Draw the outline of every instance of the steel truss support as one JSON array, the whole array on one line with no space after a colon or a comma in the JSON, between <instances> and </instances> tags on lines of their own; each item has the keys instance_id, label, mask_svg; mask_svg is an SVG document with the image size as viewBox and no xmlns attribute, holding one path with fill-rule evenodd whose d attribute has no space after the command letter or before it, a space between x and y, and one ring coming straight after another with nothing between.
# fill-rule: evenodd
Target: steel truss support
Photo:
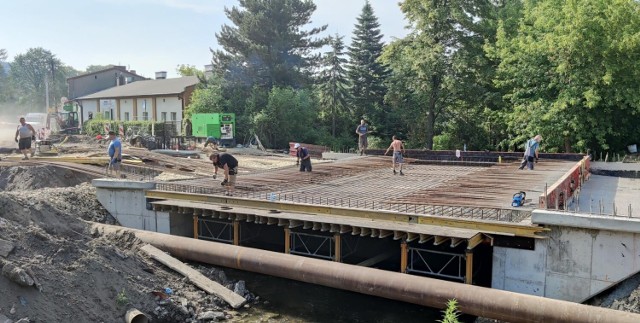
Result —
<instances>
[{"instance_id":1,"label":"steel truss support","mask_svg":"<svg viewBox=\"0 0 640 323\"><path fill-rule=\"evenodd\" d=\"M409 259L406 271L408 273L418 273L463 281L465 281L465 276L463 271L463 267L465 262L465 255L461 254L437 251L417 248L408 247Z\"/></svg>"},{"instance_id":2,"label":"steel truss support","mask_svg":"<svg viewBox=\"0 0 640 323\"><path fill-rule=\"evenodd\" d=\"M239 235L240 233L239 222L235 221L216 220L210 219L197 218L197 220L194 224L194 230L198 230L196 234L198 239L216 241L239 245ZM235 234L237 229L237 241Z\"/></svg>"}]
</instances>

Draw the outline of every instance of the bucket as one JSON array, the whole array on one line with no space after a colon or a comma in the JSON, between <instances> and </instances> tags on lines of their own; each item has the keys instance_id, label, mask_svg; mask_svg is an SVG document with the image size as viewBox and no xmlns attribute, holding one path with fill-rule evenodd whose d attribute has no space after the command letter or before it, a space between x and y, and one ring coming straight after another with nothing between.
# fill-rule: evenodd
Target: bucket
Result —
<instances>
[{"instance_id":1,"label":"bucket","mask_svg":"<svg viewBox=\"0 0 640 323\"><path fill-rule=\"evenodd\" d=\"M637 145L635 144L631 145L630 145L627 147L630 153L637 153Z\"/></svg>"}]
</instances>

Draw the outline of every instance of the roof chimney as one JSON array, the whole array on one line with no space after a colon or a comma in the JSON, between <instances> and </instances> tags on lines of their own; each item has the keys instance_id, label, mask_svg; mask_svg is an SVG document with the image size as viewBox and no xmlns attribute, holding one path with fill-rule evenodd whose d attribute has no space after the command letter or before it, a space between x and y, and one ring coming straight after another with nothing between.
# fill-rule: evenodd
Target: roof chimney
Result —
<instances>
[{"instance_id":1,"label":"roof chimney","mask_svg":"<svg viewBox=\"0 0 640 323\"><path fill-rule=\"evenodd\" d=\"M155 73L155 78L158 79L166 79L167 73L166 71L160 71Z\"/></svg>"}]
</instances>

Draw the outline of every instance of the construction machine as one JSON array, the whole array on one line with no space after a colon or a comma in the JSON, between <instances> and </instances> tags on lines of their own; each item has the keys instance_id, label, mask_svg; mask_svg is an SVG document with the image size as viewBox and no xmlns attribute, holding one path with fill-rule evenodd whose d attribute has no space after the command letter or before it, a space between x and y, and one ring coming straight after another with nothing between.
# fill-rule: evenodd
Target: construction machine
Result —
<instances>
[{"instance_id":1,"label":"construction machine","mask_svg":"<svg viewBox=\"0 0 640 323\"><path fill-rule=\"evenodd\" d=\"M47 129L50 129L52 133L69 134L78 134L80 131L78 114L74 105L69 103L65 103L63 107L63 111L58 111L58 108L50 109L47 120Z\"/></svg>"}]
</instances>

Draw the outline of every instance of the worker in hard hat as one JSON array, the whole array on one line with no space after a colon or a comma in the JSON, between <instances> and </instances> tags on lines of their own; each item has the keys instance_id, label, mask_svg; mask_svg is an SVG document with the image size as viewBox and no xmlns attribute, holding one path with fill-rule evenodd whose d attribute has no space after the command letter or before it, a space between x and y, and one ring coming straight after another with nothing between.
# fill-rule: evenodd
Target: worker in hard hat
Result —
<instances>
[{"instance_id":1,"label":"worker in hard hat","mask_svg":"<svg viewBox=\"0 0 640 323\"><path fill-rule=\"evenodd\" d=\"M297 160L296 165L300 165L300 171L303 172L305 171L310 172L312 171L312 168L310 156L307 148L306 147L302 147L299 143L295 143L294 148L296 151Z\"/></svg>"}]
</instances>

